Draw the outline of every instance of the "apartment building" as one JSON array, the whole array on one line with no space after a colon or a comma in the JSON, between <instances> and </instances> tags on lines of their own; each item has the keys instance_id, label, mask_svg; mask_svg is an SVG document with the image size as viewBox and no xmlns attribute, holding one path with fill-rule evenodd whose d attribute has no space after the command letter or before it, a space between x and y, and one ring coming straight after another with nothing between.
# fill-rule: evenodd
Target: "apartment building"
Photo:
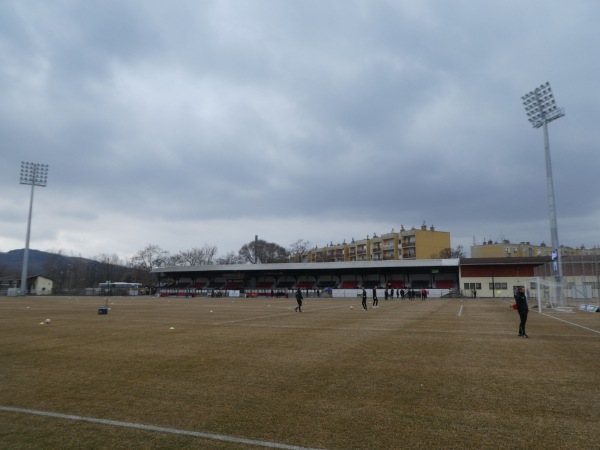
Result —
<instances>
[{"instance_id":1,"label":"apartment building","mask_svg":"<svg viewBox=\"0 0 600 450\"><path fill-rule=\"evenodd\" d=\"M451 248L450 233L436 230L434 226L427 227L424 223L418 230L414 227L406 230L403 225L398 232L393 229L389 232L379 235L375 232L372 237L368 236L364 239L359 240L351 239L349 243L334 244L331 242L328 246L311 250L301 259L307 262L341 262L364 261L381 261L407 259L434 259L439 258L440 251Z\"/></svg>"},{"instance_id":2,"label":"apartment building","mask_svg":"<svg viewBox=\"0 0 600 450\"><path fill-rule=\"evenodd\" d=\"M534 245L529 242L511 243L508 239L501 242L495 242L488 240L482 244L470 246L471 258L490 258L513 257L546 257L552 255L552 247L542 242L540 245ZM578 248L574 248L561 246L561 256L577 256L600 255L600 248L587 249L583 246Z\"/></svg>"},{"instance_id":3,"label":"apartment building","mask_svg":"<svg viewBox=\"0 0 600 450\"><path fill-rule=\"evenodd\" d=\"M345 243L343 244L336 244L330 243L330 245L326 247L320 248L316 248L308 252L305 259L306 262L316 263L327 262L342 262L347 261L348 249Z\"/></svg>"},{"instance_id":4,"label":"apartment building","mask_svg":"<svg viewBox=\"0 0 600 450\"><path fill-rule=\"evenodd\" d=\"M399 259L426 259L437 258L442 250L451 248L450 233L446 232L437 231L434 226L427 228L424 222L420 229L416 229L413 227L409 230L404 230L402 226L400 233L401 241L401 255Z\"/></svg>"}]
</instances>

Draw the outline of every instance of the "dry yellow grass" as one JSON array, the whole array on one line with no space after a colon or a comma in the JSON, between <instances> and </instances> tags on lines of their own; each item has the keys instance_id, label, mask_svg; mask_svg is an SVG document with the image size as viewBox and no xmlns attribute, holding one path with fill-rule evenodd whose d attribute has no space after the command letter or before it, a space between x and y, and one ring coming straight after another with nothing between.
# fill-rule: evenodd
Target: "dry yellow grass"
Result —
<instances>
[{"instance_id":1,"label":"dry yellow grass","mask_svg":"<svg viewBox=\"0 0 600 450\"><path fill-rule=\"evenodd\" d=\"M332 449L384 449L437 448L442 449L598 448L600 434L600 314L580 312L556 315L590 329L578 327L531 311L527 340L516 337L518 318L507 301L484 299L473 300L381 301L379 309L361 312L359 299L308 299L301 314L293 312L294 299L206 299L110 298L108 316L97 315L97 307L105 304L102 297L0 298L0 406L11 407L223 435L301 447ZM258 448L241 443L0 410L0 448L142 448L237 449Z\"/></svg>"}]
</instances>

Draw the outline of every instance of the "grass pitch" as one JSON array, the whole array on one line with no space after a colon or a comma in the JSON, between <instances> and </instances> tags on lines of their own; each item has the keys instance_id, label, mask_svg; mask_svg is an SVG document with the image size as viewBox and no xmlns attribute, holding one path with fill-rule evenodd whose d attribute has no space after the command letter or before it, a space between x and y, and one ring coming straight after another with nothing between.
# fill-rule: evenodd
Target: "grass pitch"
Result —
<instances>
[{"instance_id":1,"label":"grass pitch","mask_svg":"<svg viewBox=\"0 0 600 450\"><path fill-rule=\"evenodd\" d=\"M379 309L360 310L360 299L307 299L301 313L294 313L295 299L184 299L117 297L108 299L109 315L96 314L106 299L95 297L0 298L0 448L22 449L115 448L247 449L254 448L390 449L432 448L447 449L546 449L593 449L600 440L600 314L580 312L545 315L531 310L527 329L530 339L517 338L518 317L508 300L479 299L475 300L381 301ZM59 414L92 419L87 421L51 415ZM97 421L118 421L117 426ZM154 430L136 425L160 427Z\"/></svg>"}]
</instances>

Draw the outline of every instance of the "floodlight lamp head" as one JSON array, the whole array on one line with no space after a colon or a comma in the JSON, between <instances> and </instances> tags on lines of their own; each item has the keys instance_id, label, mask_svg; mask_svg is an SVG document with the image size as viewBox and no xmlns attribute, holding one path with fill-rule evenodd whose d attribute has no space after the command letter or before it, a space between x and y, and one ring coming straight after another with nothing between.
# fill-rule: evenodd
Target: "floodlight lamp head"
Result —
<instances>
[{"instance_id":1,"label":"floodlight lamp head","mask_svg":"<svg viewBox=\"0 0 600 450\"><path fill-rule=\"evenodd\" d=\"M47 182L48 170L48 165L25 162L21 162L21 169L20 184L24 184L45 187Z\"/></svg>"},{"instance_id":2,"label":"floodlight lamp head","mask_svg":"<svg viewBox=\"0 0 600 450\"><path fill-rule=\"evenodd\" d=\"M556 106L549 82L547 82L531 92L522 97L528 119L532 124L534 128L538 128L551 121L564 116L564 111Z\"/></svg>"}]
</instances>

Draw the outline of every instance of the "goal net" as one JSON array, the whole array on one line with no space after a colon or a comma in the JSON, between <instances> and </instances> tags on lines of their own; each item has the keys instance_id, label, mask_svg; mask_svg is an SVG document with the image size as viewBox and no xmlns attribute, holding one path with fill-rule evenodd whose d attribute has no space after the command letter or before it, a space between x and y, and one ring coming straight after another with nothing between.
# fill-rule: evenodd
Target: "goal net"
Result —
<instances>
[{"instance_id":1,"label":"goal net","mask_svg":"<svg viewBox=\"0 0 600 450\"><path fill-rule=\"evenodd\" d=\"M530 286L532 291L534 291L537 298L539 312L543 312L543 308L550 308L556 311L563 312L572 312L572 308L569 307L567 303L564 286L562 283L558 283L546 280L545 280L538 277L530 279L531 283Z\"/></svg>"}]
</instances>

